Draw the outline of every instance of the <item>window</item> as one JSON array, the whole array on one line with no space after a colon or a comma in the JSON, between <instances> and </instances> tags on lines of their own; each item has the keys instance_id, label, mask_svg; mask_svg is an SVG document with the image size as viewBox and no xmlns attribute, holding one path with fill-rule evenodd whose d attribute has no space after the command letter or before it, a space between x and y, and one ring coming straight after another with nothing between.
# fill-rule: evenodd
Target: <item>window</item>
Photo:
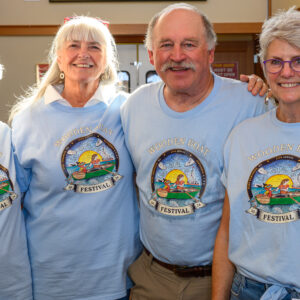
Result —
<instances>
[{"instance_id":1,"label":"window","mask_svg":"<svg viewBox=\"0 0 300 300\"><path fill-rule=\"evenodd\" d=\"M157 75L156 71L152 70L150 72L149 70L146 74L146 83L160 82L161 80L161 78Z\"/></svg>"},{"instance_id":2,"label":"window","mask_svg":"<svg viewBox=\"0 0 300 300\"><path fill-rule=\"evenodd\" d=\"M128 93L130 92L130 75L128 71L122 71L122 70L118 72L118 85L120 89L121 90Z\"/></svg>"}]
</instances>

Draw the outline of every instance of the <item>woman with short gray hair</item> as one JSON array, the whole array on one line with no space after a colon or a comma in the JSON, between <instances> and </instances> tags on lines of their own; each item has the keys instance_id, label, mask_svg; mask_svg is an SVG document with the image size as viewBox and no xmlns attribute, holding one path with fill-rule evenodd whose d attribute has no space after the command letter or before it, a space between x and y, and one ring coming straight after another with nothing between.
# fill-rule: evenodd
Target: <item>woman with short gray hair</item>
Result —
<instances>
[{"instance_id":1,"label":"woman with short gray hair","mask_svg":"<svg viewBox=\"0 0 300 300\"><path fill-rule=\"evenodd\" d=\"M213 265L213 300L227 299L236 300L283 300L300 299L300 261L298 256L300 249L300 157L299 153L300 127L300 12L291 7L288 11L279 13L265 22L260 37L260 56L265 75L273 96L278 101L278 106L265 114L243 122L233 130L226 143L224 150L225 167L222 177L227 190L221 223L215 245Z\"/></svg>"}]
</instances>

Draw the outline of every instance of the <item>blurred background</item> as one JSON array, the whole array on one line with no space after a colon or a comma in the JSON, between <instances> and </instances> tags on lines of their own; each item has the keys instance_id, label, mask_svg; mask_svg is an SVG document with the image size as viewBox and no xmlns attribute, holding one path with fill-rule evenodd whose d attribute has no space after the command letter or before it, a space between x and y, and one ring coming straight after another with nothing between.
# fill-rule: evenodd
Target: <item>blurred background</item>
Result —
<instances>
[{"instance_id":1,"label":"blurred background","mask_svg":"<svg viewBox=\"0 0 300 300\"><path fill-rule=\"evenodd\" d=\"M129 92L134 91L139 85L160 80L148 60L148 55L143 43L147 24L153 15L169 4L183 1L106 1L96 0L92 1L76 0L0 0L0 120L6 123L11 105L16 102L16 96L20 96L29 86L38 81L40 77L47 68L47 54L53 38L57 30L66 16L81 15L87 15L101 18L110 22L109 27L117 43L120 64L119 81L123 89ZM249 74L254 73L263 76L257 57L258 36L263 21L280 9L287 9L292 6L300 7L300 0L205 0L203 1L185 1L196 6L207 15L214 25L215 30L218 36L218 42L213 70L219 75L232 78L239 78L240 73Z\"/></svg>"}]
</instances>

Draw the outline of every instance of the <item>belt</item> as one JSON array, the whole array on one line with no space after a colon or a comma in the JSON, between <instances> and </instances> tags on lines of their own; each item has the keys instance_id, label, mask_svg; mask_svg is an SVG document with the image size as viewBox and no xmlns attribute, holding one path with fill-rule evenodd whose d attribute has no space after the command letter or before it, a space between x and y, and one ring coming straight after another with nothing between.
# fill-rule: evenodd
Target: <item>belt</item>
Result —
<instances>
[{"instance_id":1,"label":"belt","mask_svg":"<svg viewBox=\"0 0 300 300\"><path fill-rule=\"evenodd\" d=\"M182 277L200 277L211 276L212 272L212 267L211 265L199 266L190 267L186 266L174 265L163 262L153 257L153 261L165 268L174 272L177 276ZM149 256L151 253L145 247L144 249L145 253Z\"/></svg>"}]
</instances>

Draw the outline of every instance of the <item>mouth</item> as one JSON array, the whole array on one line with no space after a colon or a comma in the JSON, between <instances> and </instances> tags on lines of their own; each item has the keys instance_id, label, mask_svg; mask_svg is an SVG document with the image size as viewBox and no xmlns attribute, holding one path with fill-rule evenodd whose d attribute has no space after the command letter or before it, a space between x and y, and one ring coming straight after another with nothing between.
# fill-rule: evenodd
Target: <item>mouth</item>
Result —
<instances>
[{"instance_id":1,"label":"mouth","mask_svg":"<svg viewBox=\"0 0 300 300\"><path fill-rule=\"evenodd\" d=\"M188 71L190 70L195 71L196 69L195 65L193 63L189 62L183 62L179 63L171 62L167 62L162 66L161 71L164 72L169 71L169 70L173 72L179 72Z\"/></svg>"},{"instance_id":2,"label":"mouth","mask_svg":"<svg viewBox=\"0 0 300 300\"><path fill-rule=\"evenodd\" d=\"M191 68L183 67L171 67L166 70L177 71L186 71L190 69Z\"/></svg>"},{"instance_id":3,"label":"mouth","mask_svg":"<svg viewBox=\"0 0 300 300\"><path fill-rule=\"evenodd\" d=\"M285 88L292 88L300 85L300 83L278 83L279 86Z\"/></svg>"},{"instance_id":4,"label":"mouth","mask_svg":"<svg viewBox=\"0 0 300 300\"><path fill-rule=\"evenodd\" d=\"M73 64L73 66L80 68L91 68L94 66L91 64Z\"/></svg>"}]
</instances>

